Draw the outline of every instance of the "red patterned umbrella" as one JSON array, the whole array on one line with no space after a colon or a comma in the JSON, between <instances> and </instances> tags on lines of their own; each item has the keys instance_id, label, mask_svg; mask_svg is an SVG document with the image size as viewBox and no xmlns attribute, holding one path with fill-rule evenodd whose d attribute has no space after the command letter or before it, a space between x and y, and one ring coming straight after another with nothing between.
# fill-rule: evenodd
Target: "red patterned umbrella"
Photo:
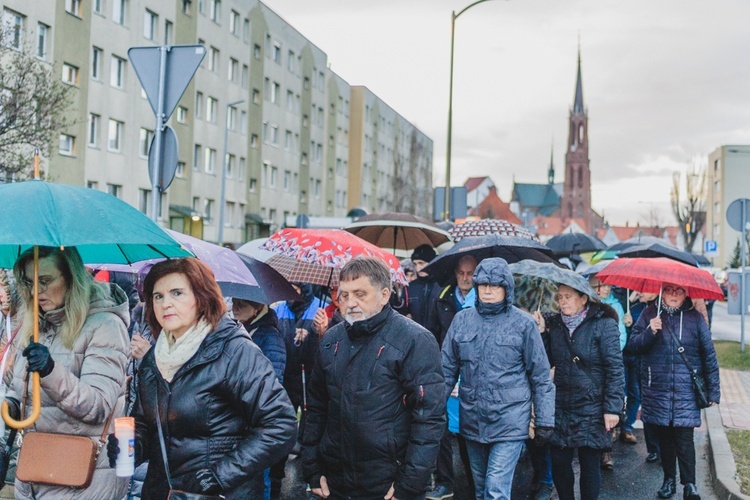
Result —
<instances>
[{"instance_id":1,"label":"red patterned umbrella","mask_svg":"<svg viewBox=\"0 0 750 500\"><path fill-rule=\"evenodd\" d=\"M265 261L290 281L334 286L338 284L338 271L348 262L357 256L376 257L384 261L390 269L392 281L407 284L406 279L397 257L390 253L346 231L335 229L317 229L287 228L276 232L262 245L262 249L279 254Z\"/></svg>"},{"instance_id":2,"label":"red patterned umbrella","mask_svg":"<svg viewBox=\"0 0 750 500\"><path fill-rule=\"evenodd\" d=\"M608 264L606 268L597 274L602 282L647 293L660 293L663 284L669 283L680 286L686 290L688 296L692 298L712 299L723 300L723 294L710 272L664 257L655 258L637 258L617 259Z\"/></svg>"},{"instance_id":3,"label":"red patterned umbrella","mask_svg":"<svg viewBox=\"0 0 750 500\"><path fill-rule=\"evenodd\" d=\"M454 242L458 242L462 238L468 237L483 236L492 234L529 239L538 242L538 238L526 229L520 226L501 219L482 219L468 221L455 225L449 232L453 238Z\"/></svg>"}]
</instances>

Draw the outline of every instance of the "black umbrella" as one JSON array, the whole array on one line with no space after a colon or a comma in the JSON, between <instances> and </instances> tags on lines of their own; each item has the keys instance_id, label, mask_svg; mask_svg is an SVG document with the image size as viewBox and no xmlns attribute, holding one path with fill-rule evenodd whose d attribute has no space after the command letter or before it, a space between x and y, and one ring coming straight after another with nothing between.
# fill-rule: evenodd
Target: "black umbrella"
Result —
<instances>
[{"instance_id":1,"label":"black umbrella","mask_svg":"<svg viewBox=\"0 0 750 500\"><path fill-rule=\"evenodd\" d=\"M454 271L460 259L467 255L473 256L478 261L491 257L500 257L511 263L517 262L525 259L529 259L541 262L550 262L557 263L553 257L550 249L539 243L530 239L489 234L484 236L462 238L455 246L434 260L422 270L442 285L446 285L454 281Z\"/></svg>"},{"instance_id":2,"label":"black umbrella","mask_svg":"<svg viewBox=\"0 0 750 500\"><path fill-rule=\"evenodd\" d=\"M693 266L698 267L697 261L690 253L678 250L659 242L652 243L633 247L621 251L618 255L619 258L629 258L642 257L646 258L661 257L666 257Z\"/></svg>"},{"instance_id":3,"label":"black umbrella","mask_svg":"<svg viewBox=\"0 0 750 500\"><path fill-rule=\"evenodd\" d=\"M235 252L256 279L259 285L257 298L253 297L248 299L258 303L271 304L278 301L297 300L301 300L300 296L288 281L277 271L267 264L239 252Z\"/></svg>"},{"instance_id":4,"label":"black umbrella","mask_svg":"<svg viewBox=\"0 0 750 500\"><path fill-rule=\"evenodd\" d=\"M567 256L573 254L578 254L588 252L594 252L606 249L607 245L594 236L582 233L566 233L552 237L546 244L552 250L555 256Z\"/></svg>"},{"instance_id":5,"label":"black umbrella","mask_svg":"<svg viewBox=\"0 0 750 500\"><path fill-rule=\"evenodd\" d=\"M690 254L695 258L697 262L700 267L711 267L711 263L709 259L703 255L692 253Z\"/></svg>"}]
</instances>

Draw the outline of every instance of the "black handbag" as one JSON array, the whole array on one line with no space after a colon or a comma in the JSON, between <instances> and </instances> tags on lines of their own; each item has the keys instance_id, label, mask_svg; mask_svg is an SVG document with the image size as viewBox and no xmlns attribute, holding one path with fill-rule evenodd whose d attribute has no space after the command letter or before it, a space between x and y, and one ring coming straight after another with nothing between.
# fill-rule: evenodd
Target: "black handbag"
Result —
<instances>
[{"instance_id":1,"label":"black handbag","mask_svg":"<svg viewBox=\"0 0 750 500\"><path fill-rule=\"evenodd\" d=\"M707 384L703 375L698 373L697 369L693 369L686 356L684 353L684 349L679 340L670 329L670 333L674 341L678 345L677 350L680 354L691 375L692 382L697 404L699 409L708 408L710 405Z\"/></svg>"},{"instance_id":2,"label":"black handbag","mask_svg":"<svg viewBox=\"0 0 750 500\"><path fill-rule=\"evenodd\" d=\"M171 476L168 463L168 460L160 416L158 402L158 389L156 389L156 419L161 451L165 469L166 477L169 489L167 500L219 500L224 497L217 495L207 495L178 490L173 489L171 480Z\"/></svg>"}]
</instances>

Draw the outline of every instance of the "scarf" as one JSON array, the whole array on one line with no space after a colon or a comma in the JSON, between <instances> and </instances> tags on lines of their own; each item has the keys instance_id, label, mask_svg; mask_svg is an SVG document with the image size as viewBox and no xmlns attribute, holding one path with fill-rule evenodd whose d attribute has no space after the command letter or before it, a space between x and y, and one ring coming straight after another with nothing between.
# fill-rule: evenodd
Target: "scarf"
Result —
<instances>
[{"instance_id":1,"label":"scarf","mask_svg":"<svg viewBox=\"0 0 750 500\"><path fill-rule=\"evenodd\" d=\"M662 310L666 312L671 315L673 315L680 311L682 304L680 306L672 307L667 305L662 302Z\"/></svg>"},{"instance_id":2,"label":"scarf","mask_svg":"<svg viewBox=\"0 0 750 500\"><path fill-rule=\"evenodd\" d=\"M456 287L454 296L457 303L458 309L463 309L475 307L476 297L476 290L473 288L464 296L458 287Z\"/></svg>"},{"instance_id":3,"label":"scarf","mask_svg":"<svg viewBox=\"0 0 750 500\"><path fill-rule=\"evenodd\" d=\"M244 325L247 331L252 340L252 336L258 328L257 326L253 327L259 320L269 313L269 306L265 305L261 310L247 325Z\"/></svg>"},{"instance_id":4,"label":"scarf","mask_svg":"<svg viewBox=\"0 0 750 500\"><path fill-rule=\"evenodd\" d=\"M485 316L489 316L498 315L505 312L509 307L507 297L500 302L496 303L485 303L481 301L481 299L476 300L476 309L480 315Z\"/></svg>"},{"instance_id":5,"label":"scarf","mask_svg":"<svg viewBox=\"0 0 750 500\"><path fill-rule=\"evenodd\" d=\"M201 319L199 322L187 330L182 336L177 339L174 338L171 332L163 330L159 336L154 349L155 359L158 370L167 382L171 382L177 371L191 358L195 355L205 337L209 334L212 328L205 320Z\"/></svg>"},{"instance_id":6,"label":"scarf","mask_svg":"<svg viewBox=\"0 0 750 500\"><path fill-rule=\"evenodd\" d=\"M571 337L577 327L585 320L588 310L588 305L579 312L573 315L569 316L561 313L562 320L568 329Z\"/></svg>"}]
</instances>

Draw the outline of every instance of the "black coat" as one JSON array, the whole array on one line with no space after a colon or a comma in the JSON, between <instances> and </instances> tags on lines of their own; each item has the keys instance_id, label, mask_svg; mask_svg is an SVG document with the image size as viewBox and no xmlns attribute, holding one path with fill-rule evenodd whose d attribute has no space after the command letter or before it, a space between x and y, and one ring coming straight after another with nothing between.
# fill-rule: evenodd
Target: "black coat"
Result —
<instances>
[{"instance_id":1,"label":"black coat","mask_svg":"<svg viewBox=\"0 0 750 500\"><path fill-rule=\"evenodd\" d=\"M150 464L143 488L143 500L166 498L168 489L156 423L155 405L158 391L159 413L162 422L173 488L194 492L201 491L194 476L199 469L209 468L220 483L226 498L246 499L255 496L254 488L263 471L288 453L294 445L297 423L294 410L270 363L253 343L242 326L225 315L217 327L204 340L195 354L178 371L170 383L166 382L157 368L153 348L144 357L139 372L139 395L134 415L136 422L137 464L149 459Z\"/></svg>"},{"instance_id":2,"label":"black coat","mask_svg":"<svg viewBox=\"0 0 750 500\"><path fill-rule=\"evenodd\" d=\"M555 445L575 448L585 446L596 449L606 449L612 446L604 425L604 414L620 415L624 404L624 367L619 344L619 333L616 314L613 309L605 304L590 302L587 316L571 336L559 313L546 318L547 333L545 340L550 365L555 368L554 381L556 388L555 419L555 429L551 442ZM574 353L580 358L579 364L574 364L572 355L566 344L569 340Z\"/></svg>"},{"instance_id":3,"label":"black coat","mask_svg":"<svg viewBox=\"0 0 750 500\"><path fill-rule=\"evenodd\" d=\"M430 298L431 312L428 316L427 321L426 328L434 334L441 348L446 335L450 327L454 317L459 310L456 302L455 295L456 285L450 285L443 288L435 287Z\"/></svg>"},{"instance_id":4,"label":"black coat","mask_svg":"<svg viewBox=\"0 0 750 500\"><path fill-rule=\"evenodd\" d=\"M320 341L317 359L309 385L308 412L303 435L303 470L305 479L313 486L322 474L333 491L360 500L382 499L394 482L396 498L406 500L421 495L428 489L431 471L435 463L445 422L445 399L439 350L433 336L411 320L396 313L387 304L382 312L365 321L339 325L328 331Z\"/></svg>"},{"instance_id":5,"label":"black coat","mask_svg":"<svg viewBox=\"0 0 750 500\"><path fill-rule=\"evenodd\" d=\"M702 314L695 310L687 297L680 310L672 315L662 310L661 315L663 330L655 335L650 331L650 320L656 317L657 308L654 304L644 310L633 329L628 348L637 354L642 354L641 377L642 403L642 421L654 425L685 427L697 427L701 425L701 414L697 405L690 372L678 351L670 330L678 338L692 367L705 377L710 401L720 403L720 384L719 369L710 331Z\"/></svg>"},{"instance_id":6,"label":"black coat","mask_svg":"<svg viewBox=\"0 0 750 500\"><path fill-rule=\"evenodd\" d=\"M429 319L429 315L432 311L433 303L431 300L435 291L441 288L431 277L419 277L408 285L407 291L409 299L409 305L408 310L411 315L411 319L418 323L420 326L427 327Z\"/></svg>"}]
</instances>

